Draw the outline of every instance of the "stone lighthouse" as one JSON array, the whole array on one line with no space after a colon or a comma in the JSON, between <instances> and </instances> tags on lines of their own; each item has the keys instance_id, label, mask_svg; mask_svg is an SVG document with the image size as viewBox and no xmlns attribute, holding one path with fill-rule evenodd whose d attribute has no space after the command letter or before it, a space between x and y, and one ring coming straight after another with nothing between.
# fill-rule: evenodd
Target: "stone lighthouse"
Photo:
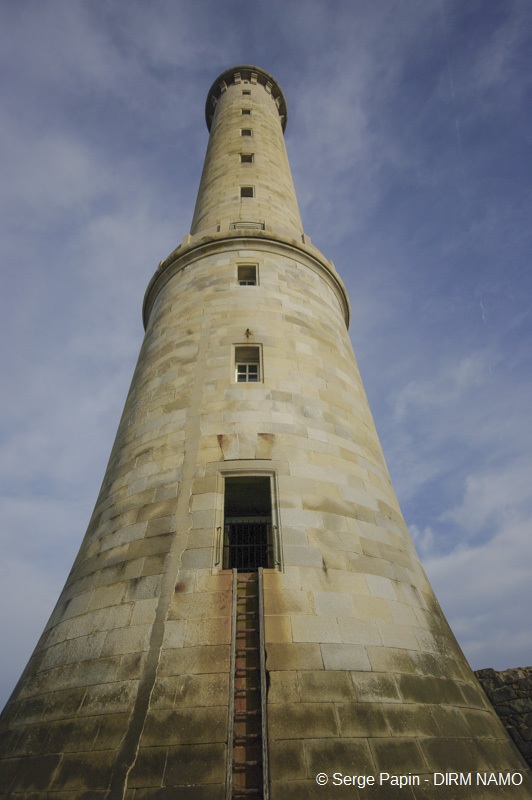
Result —
<instances>
[{"instance_id":1,"label":"stone lighthouse","mask_svg":"<svg viewBox=\"0 0 532 800\"><path fill-rule=\"evenodd\" d=\"M303 230L283 139L288 112L281 88L268 73L250 65L224 71L208 91L206 118L210 136L191 231L155 271L143 301L146 333L94 514L56 608L1 718L0 797L12 800L197 800L339 798L531 798L529 776L468 666L444 618L417 557L396 500L347 333L349 306L345 288L332 263L313 246Z\"/></svg>"}]
</instances>

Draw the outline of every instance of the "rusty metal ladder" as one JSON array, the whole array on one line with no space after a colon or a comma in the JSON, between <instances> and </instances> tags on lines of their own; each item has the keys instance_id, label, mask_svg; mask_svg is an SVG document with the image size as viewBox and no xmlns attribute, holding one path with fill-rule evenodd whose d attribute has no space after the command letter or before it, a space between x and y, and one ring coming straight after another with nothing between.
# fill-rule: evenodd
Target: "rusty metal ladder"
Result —
<instances>
[{"instance_id":1,"label":"rusty metal ladder","mask_svg":"<svg viewBox=\"0 0 532 800\"><path fill-rule=\"evenodd\" d=\"M265 666L263 594L262 567L254 572L240 572L233 568L230 694L228 734L228 750L226 784L226 800L238 800L245 798L260 800L269 800L266 701L266 673Z\"/></svg>"}]
</instances>

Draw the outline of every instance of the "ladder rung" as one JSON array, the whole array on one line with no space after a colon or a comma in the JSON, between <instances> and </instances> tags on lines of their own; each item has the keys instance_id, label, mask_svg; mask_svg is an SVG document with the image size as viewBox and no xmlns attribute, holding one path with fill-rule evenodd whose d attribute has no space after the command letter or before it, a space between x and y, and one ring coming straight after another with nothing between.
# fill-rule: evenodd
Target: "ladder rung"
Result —
<instances>
[{"instance_id":1,"label":"ladder rung","mask_svg":"<svg viewBox=\"0 0 532 800\"><path fill-rule=\"evenodd\" d=\"M236 577L236 595L233 599L233 611L236 621L232 634L232 654L233 682L232 713L236 729L232 735L232 757L229 761L232 767L237 783L247 783L249 788L233 786L229 796L234 800L253 798L260 800L263 796L262 784L263 762L261 756L261 748L265 745L260 723L263 712L260 701L262 689L259 680L262 668L258 662L255 667L249 665L259 661L260 646L258 640L262 626L259 605L261 595L258 573L249 573L243 578ZM255 729L254 733L237 733L238 727L245 729L251 727ZM248 708L251 706L259 706L259 708Z\"/></svg>"}]
</instances>

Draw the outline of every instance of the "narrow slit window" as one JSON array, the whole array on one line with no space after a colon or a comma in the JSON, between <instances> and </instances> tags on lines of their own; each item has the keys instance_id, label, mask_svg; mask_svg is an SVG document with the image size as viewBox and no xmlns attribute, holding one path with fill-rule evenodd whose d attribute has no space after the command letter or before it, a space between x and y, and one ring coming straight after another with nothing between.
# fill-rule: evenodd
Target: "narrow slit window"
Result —
<instances>
[{"instance_id":1,"label":"narrow slit window","mask_svg":"<svg viewBox=\"0 0 532 800\"><path fill-rule=\"evenodd\" d=\"M251 95L251 90L247 89L243 89L245 90L242 90L242 95Z\"/></svg>"},{"instance_id":2,"label":"narrow slit window","mask_svg":"<svg viewBox=\"0 0 532 800\"><path fill-rule=\"evenodd\" d=\"M256 346L237 346L235 349L235 381L239 383L256 383L261 381L261 369L260 348Z\"/></svg>"},{"instance_id":3,"label":"narrow slit window","mask_svg":"<svg viewBox=\"0 0 532 800\"><path fill-rule=\"evenodd\" d=\"M241 153L240 155L240 159L241 163L253 163L254 159L254 154L252 153Z\"/></svg>"},{"instance_id":4,"label":"narrow slit window","mask_svg":"<svg viewBox=\"0 0 532 800\"><path fill-rule=\"evenodd\" d=\"M241 129L241 135L244 136L252 136L252 129Z\"/></svg>"},{"instance_id":5,"label":"narrow slit window","mask_svg":"<svg viewBox=\"0 0 532 800\"><path fill-rule=\"evenodd\" d=\"M257 265L250 264L252 265L238 265L238 282L240 286L254 286L258 284L257 277Z\"/></svg>"},{"instance_id":6,"label":"narrow slit window","mask_svg":"<svg viewBox=\"0 0 532 800\"><path fill-rule=\"evenodd\" d=\"M252 186L241 186L240 189L240 196L243 198L253 198L254 196L254 187Z\"/></svg>"},{"instance_id":7,"label":"narrow slit window","mask_svg":"<svg viewBox=\"0 0 532 800\"><path fill-rule=\"evenodd\" d=\"M242 115L251 115L251 109L246 108L242 108L244 109L241 109Z\"/></svg>"},{"instance_id":8,"label":"narrow slit window","mask_svg":"<svg viewBox=\"0 0 532 800\"><path fill-rule=\"evenodd\" d=\"M272 494L270 477L244 475L246 476L225 477L224 506L224 552L223 563L224 569L236 569L243 572L255 572L260 568L272 568L274 563L274 552L272 522Z\"/></svg>"}]
</instances>

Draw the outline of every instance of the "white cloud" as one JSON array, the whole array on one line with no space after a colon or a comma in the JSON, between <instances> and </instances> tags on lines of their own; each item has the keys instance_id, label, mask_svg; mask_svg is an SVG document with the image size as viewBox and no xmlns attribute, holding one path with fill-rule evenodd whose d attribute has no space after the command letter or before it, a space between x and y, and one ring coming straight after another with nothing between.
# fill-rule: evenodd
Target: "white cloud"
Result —
<instances>
[{"instance_id":1,"label":"white cloud","mask_svg":"<svg viewBox=\"0 0 532 800\"><path fill-rule=\"evenodd\" d=\"M461 357L457 362L453 359L450 363L446 364L432 378L419 378L408 382L396 395L394 413L396 422L400 423L409 415L416 415L430 413L439 408L448 410L459 403L468 392L485 384L489 379L491 366L500 358L494 353L485 350L471 353Z\"/></svg>"},{"instance_id":2,"label":"white cloud","mask_svg":"<svg viewBox=\"0 0 532 800\"><path fill-rule=\"evenodd\" d=\"M448 521L454 523L472 536L489 523L506 527L519 511L528 505L532 515L532 495L531 491L532 465L529 461L522 460L518 461L513 460L509 466L501 466L498 470L482 474L468 475L465 480L465 490L463 499L459 506L445 512L441 517L442 522Z\"/></svg>"},{"instance_id":3,"label":"white cloud","mask_svg":"<svg viewBox=\"0 0 532 800\"><path fill-rule=\"evenodd\" d=\"M530 565L532 561L532 512L525 516L518 513L504 514L494 535L477 544L463 543L445 556L438 552L432 557L428 554L423 562L434 589L457 637L475 668L487 667L502 668L531 664L532 646L532 634L529 610L532 604L532 583L530 579ZM443 526L439 535L443 535Z\"/></svg>"}]
</instances>

